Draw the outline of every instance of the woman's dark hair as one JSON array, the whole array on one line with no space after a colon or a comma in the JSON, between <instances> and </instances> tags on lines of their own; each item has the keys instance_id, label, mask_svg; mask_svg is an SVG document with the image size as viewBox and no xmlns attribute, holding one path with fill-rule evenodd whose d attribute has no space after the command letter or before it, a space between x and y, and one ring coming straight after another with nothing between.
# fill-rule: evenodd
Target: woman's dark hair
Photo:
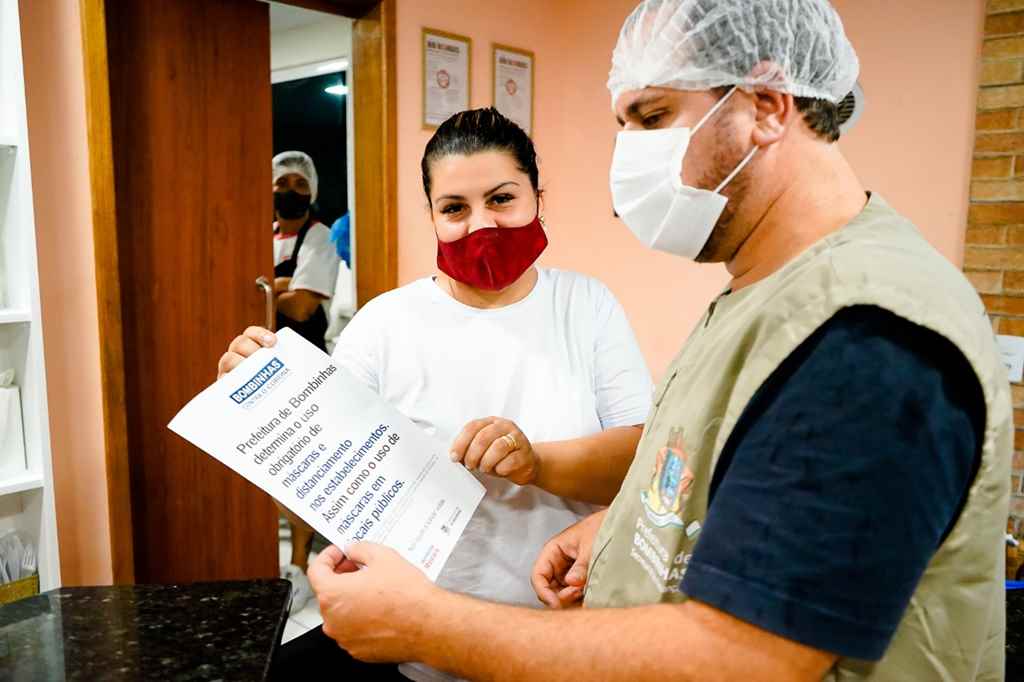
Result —
<instances>
[{"instance_id":1,"label":"woman's dark hair","mask_svg":"<svg viewBox=\"0 0 1024 682\"><path fill-rule=\"evenodd\" d=\"M539 175L536 152L532 141L522 128L493 108L493 107L462 111L452 116L441 124L427 144L421 164L423 186L429 202L432 188L431 165L437 160L454 154L467 155L488 151L504 151L514 158L519 169L529 176L533 189L538 192Z\"/></svg>"}]
</instances>

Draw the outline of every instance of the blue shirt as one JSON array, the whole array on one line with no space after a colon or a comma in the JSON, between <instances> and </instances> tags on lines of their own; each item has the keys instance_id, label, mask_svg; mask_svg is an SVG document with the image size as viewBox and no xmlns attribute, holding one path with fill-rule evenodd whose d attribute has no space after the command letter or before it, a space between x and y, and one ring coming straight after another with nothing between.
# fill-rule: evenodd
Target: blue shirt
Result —
<instances>
[{"instance_id":1,"label":"blue shirt","mask_svg":"<svg viewBox=\"0 0 1024 682\"><path fill-rule=\"evenodd\" d=\"M350 236L350 214L346 213L334 222L330 229L330 239L335 245L339 257L344 261L347 266L351 267Z\"/></svg>"},{"instance_id":2,"label":"blue shirt","mask_svg":"<svg viewBox=\"0 0 1024 682\"><path fill-rule=\"evenodd\" d=\"M979 464L985 424L985 404L979 380L959 350L944 337L875 306L857 306L840 311L792 353L754 395L727 441L712 480L707 518L681 586L687 595L778 635L840 656L880 660L928 563L958 517Z\"/></svg>"}]
</instances>

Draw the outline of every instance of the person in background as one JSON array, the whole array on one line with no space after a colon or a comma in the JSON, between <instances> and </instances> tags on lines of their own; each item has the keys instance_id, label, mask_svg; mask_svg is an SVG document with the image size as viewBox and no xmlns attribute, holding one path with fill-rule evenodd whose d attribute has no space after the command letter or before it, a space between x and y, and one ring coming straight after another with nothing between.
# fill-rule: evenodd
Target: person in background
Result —
<instances>
[{"instance_id":1,"label":"person in background","mask_svg":"<svg viewBox=\"0 0 1024 682\"><path fill-rule=\"evenodd\" d=\"M311 211L311 204L316 201L318 182L313 160L301 151L285 151L273 158L273 185L275 214L274 233L275 289L278 328L290 328L324 351L324 335L327 329L327 314L333 293L340 260L328 228L317 220Z\"/></svg>"},{"instance_id":2,"label":"person in background","mask_svg":"<svg viewBox=\"0 0 1024 682\"><path fill-rule=\"evenodd\" d=\"M460 112L442 124L428 143L420 166L436 245L437 273L376 297L361 308L339 337L333 361L427 431L451 447L451 458L464 464L485 485L486 493L441 573L438 583L454 591L497 602L539 607L529 579L534 558L549 536L611 502L633 458L642 423L651 407L651 378L622 307L603 283L582 274L534 266L547 244L536 150L524 130L492 108ZM361 669L318 629L294 640L281 653L283 670L297 677L298 666L346 679L384 679L394 669ZM218 365L222 374L274 339L263 329L251 328L233 341ZM422 665L401 666L401 673L420 682L451 679L441 671Z\"/></svg>"},{"instance_id":3,"label":"person in background","mask_svg":"<svg viewBox=\"0 0 1024 682\"><path fill-rule=\"evenodd\" d=\"M325 337L328 352L333 352L339 335L356 312L356 290L351 257L351 216L347 211L331 225L331 240L340 259L336 282L328 316L328 327Z\"/></svg>"},{"instance_id":4,"label":"person in background","mask_svg":"<svg viewBox=\"0 0 1024 682\"><path fill-rule=\"evenodd\" d=\"M1005 678L1004 530L1008 513L1013 429L1009 384L984 306L966 277L878 194L866 191L838 145L838 105L854 88L860 65L836 11L826 0L645 0L627 20L614 52L608 90L621 127L609 172L613 203L627 227L650 248L699 262L724 264L733 279L712 302L661 381L632 466L611 506L558 534L540 554L533 575L537 595L556 610L536 611L480 601L441 589L391 549L368 542L326 549L309 568L327 633L358 658L377 661L417 659L473 680L659 680L715 682L919 681L994 682ZM664 304L685 293L686 282L666 281ZM934 191L921 167L920 192Z\"/></svg>"},{"instance_id":5,"label":"person in background","mask_svg":"<svg viewBox=\"0 0 1024 682\"><path fill-rule=\"evenodd\" d=\"M273 227L274 283L277 329L290 328L322 350L326 350L325 337L328 327L328 312L337 277L340 259L330 239L330 230L315 218L310 207L317 197L318 179L312 159L302 151L286 151L275 156L272 161L272 172L275 220ZM292 551L290 564L282 567L281 575L293 584L292 613L300 611L313 595L305 574L314 535L313 529L283 506L277 505L290 524Z\"/></svg>"}]
</instances>

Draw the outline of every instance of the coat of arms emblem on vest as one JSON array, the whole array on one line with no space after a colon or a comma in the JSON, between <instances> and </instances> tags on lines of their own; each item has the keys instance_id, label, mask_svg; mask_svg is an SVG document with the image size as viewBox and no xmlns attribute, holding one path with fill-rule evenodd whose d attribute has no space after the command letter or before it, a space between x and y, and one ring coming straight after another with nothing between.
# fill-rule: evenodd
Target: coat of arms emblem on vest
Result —
<instances>
[{"instance_id":1,"label":"coat of arms emblem on vest","mask_svg":"<svg viewBox=\"0 0 1024 682\"><path fill-rule=\"evenodd\" d=\"M658 527L674 526L684 527L681 511L694 479L693 473L688 465L682 428L673 428L670 432L667 443L657 453L652 479L648 488L641 492L641 498L649 519Z\"/></svg>"}]
</instances>

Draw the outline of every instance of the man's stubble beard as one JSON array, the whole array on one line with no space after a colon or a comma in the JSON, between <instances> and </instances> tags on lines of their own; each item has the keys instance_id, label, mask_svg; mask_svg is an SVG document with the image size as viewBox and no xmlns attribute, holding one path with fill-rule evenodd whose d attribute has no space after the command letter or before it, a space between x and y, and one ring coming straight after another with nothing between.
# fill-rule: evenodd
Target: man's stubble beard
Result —
<instances>
[{"instance_id":1,"label":"man's stubble beard","mask_svg":"<svg viewBox=\"0 0 1024 682\"><path fill-rule=\"evenodd\" d=\"M722 191L728 193L729 199L706 243L695 260L699 263L709 263L728 262L734 257L745 237L736 233L733 224L737 208L742 202L747 192L749 182L747 171L756 159L746 166ZM730 142L733 138L729 133L730 129L727 118L723 118L713 129L716 135L712 169L703 175L697 187L713 191L738 166L750 151Z\"/></svg>"}]
</instances>

